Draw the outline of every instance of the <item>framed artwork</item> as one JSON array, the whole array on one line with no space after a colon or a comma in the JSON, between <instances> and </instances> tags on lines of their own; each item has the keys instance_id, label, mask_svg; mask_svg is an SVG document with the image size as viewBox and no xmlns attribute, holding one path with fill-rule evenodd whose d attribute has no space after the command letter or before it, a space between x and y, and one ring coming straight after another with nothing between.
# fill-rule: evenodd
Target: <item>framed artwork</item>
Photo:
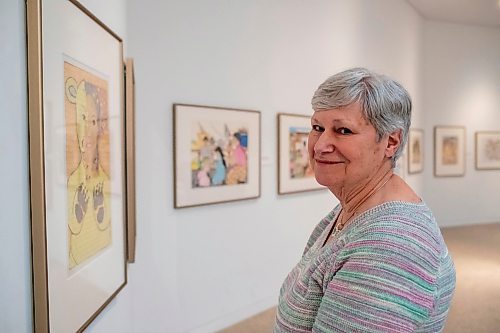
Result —
<instances>
[{"instance_id":1,"label":"framed artwork","mask_svg":"<svg viewBox=\"0 0 500 333\"><path fill-rule=\"evenodd\" d=\"M407 150L408 152L408 173L411 174L419 173L423 171L423 162L424 156L423 151L424 147L423 136L423 130L417 129L410 129L409 133Z\"/></svg>"},{"instance_id":2,"label":"framed artwork","mask_svg":"<svg viewBox=\"0 0 500 333\"><path fill-rule=\"evenodd\" d=\"M434 126L434 133L435 155L434 173L436 177L457 176L463 176L465 173L465 128L458 126Z\"/></svg>"},{"instance_id":3,"label":"framed artwork","mask_svg":"<svg viewBox=\"0 0 500 333\"><path fill-rule=\"evenodd\" d=\"M500 131L480 131L475 133L475 148L476 156L475 154L476 170L500 170Z\"/></svg>"},{"instance_id":4,"label":"framed artwork","mask_svg":"<svg viewBox=\"0 0 500 333\"><path fill-rule=\"evenodd\" d=\"M127 217L127 261L131 263L135 262L136 230L136 214L135 191L135 86L134 63L132 58L126 58L125 63L125 132L126 150L125 154L126 158L126 175Z\"/></svg>"},{"instance_id":5,"label":"framed artwork","mask_svg":"<svg viewBox=\"0 0 500 333\"><path fill-rule=\"evenodd\" d=\"M260 197L260 112L256 111L184 104L173 104L174 140L174 208L181 208L255 198Z\"/></svg>"},{"instance_id":6,"label":"framed artwork","mask_svg":"<svg viewBox=\"0 0 500 333\"><path fill-rule=\"evenodd\" d=\"M87 327L126 284L126 253L124 143L124 96L122 40L80 4L76 1L56 0L27 0L28 63L28 94L30 150L30 186L33 277L34 331L38 332L81 332Z\"/></svg>"},{"instance_id":7,"label":"framed artwork","mask_svg":"<svg viewBox=\"0 0 500 333\"><path fill-rule=\"evenodd\" d=\"M322 189L326 188L317 183L312 169L309 163L309 159L307 142L309 133L311 129L310 120L310 116L293 114L281 113L277 114L278 134L278 194L285 194Z\"/></svg>"}]
</instances>

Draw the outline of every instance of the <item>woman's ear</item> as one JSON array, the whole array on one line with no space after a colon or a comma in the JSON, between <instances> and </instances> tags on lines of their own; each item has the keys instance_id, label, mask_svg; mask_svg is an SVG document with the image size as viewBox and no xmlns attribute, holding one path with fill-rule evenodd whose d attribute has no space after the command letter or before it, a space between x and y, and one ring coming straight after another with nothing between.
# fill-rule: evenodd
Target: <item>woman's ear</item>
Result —
<instances>
[{"instance_id":1,"label":"woman's ear","mask_svg":"<svg viewBox=\"0 0 500 333\"><path fill-rule=\"evenodd\" d=\"M393 157L400 146L401 144L401 129L399 129L389 134L387 144L385 151L385 156L389 158Z\"/></svg>"}]
</instances>

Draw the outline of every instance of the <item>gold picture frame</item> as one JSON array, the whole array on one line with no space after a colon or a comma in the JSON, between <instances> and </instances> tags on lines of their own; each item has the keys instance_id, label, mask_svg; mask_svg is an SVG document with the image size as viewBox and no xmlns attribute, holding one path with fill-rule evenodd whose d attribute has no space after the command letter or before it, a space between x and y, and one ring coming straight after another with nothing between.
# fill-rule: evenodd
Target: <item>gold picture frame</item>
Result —
<instances>
[{"instance_id":1,"label":"gold picture frame","mask_svg":"<svg viewBox=\"0 0 500 333\"><path fill-rule=\"evenodd\" d=\"M127 282L126 257L125 172L123 52L122 40L81 4L73 0L27 0L27 35L30 188L33 283L34 332L82 332L125 286Z\"/></svg>"},{"instance_id":2,"label":"gold picture frame","mask_svg":"<svg viewBox=\"0 0 500 333\"><path fill-rule=\"evenodd\" d=\"M127 58L125 61L125 110L125 130L126 150L125 154L126 158L126 175L127 179L126 183L127 209L127 260L130 264L135 262L136 244L136 208L135 165L135 83L134 62L132 58Z\"/></svg>"},{"instance_id":3,"label":"gold picture frame","mask_svg":"<svg viewBox=\"0 0 500 333\"><path fill-rule=\"evenodd\" d=\"M287 194L325 189L325 187L319 184L315 179L314 172L310 166L307 143L308 136L311 129L310 120L310 116L297 114L285 113L277 113L277 120L278 146L278 195Z\"/></svg>"},{"instance_id":4,"label":"gold picture frame","mask_svg":"<svg viewBox=\"0 0 500 333\"><path fill-rule=\"evenodd\" d=\"M173 104L174 196L174 208L182 208L257 198L260 197L261 161L260 135L261 137L260 123L261 115L260 111L185 104Z\"/></svg>"},{"instance_id":5,"label":"gold picture frame","mask_svg":"<svg viewBox=\"0 0 500 333\"><path fill-rule=\"evenodd\" d=\"M465 161L465 131L465 127L461 126L434 126L434 175L437 177L460 177L465 175L466 164Z\"/></svg>"},{"instance_id":6,"label":"gold picture frame","mask_svg":"<svg viewBox=\"0 0 500 333\"><path fill-rule=\"evenodd\" d=\"M475 164L476 170L500 170L500 131L479 131L475 133Z\"/></svg>"}]
</instances>

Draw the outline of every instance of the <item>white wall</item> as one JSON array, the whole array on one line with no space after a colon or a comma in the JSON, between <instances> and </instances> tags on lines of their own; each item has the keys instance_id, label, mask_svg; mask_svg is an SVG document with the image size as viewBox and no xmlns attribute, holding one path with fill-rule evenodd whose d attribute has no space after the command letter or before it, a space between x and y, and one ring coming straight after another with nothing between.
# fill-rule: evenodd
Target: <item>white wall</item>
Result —
<instances>
[{"instance_id":1,"label":"white wall","mask_svg":"<svg viewBox=\"0 0 500 333\"><path fill-rule=\"evenodd\" d=\"M446 23L426 22L424 39L425 43L424 50L424 103L426 118L425 134L426 138L425 180L424 184L426 201L432 208L441 225L457 225L500 221L500 205L497 200L500 196L500 171L475 171L474 151L475 147L474 136L475 131L500 131L500 29L487 28ZM466 173L464 177L455 177L437 178L433 176L433 128L437 125L457 125L466 127Z\"/></svg>"},{"instance_id":2,"label":"white wall","mask_svg":"<svg viewBox=\"0 0 500 333\"><path fill-rule=\"evenodd\" d=\"M25 11L23 1L0 1L0 85L0 182L2 189L0 195L0 332L31 332L32 321L31 306L31 262L28 183L28 156L27 135L26 86Z\"/></svg>"},{"instance_id":3,"label":"white wall","mask_svg":"<svg viewBox=\"0 0 500 333\"><path fill-rule=\"evenodd\" d=\"M318 1L179 1L130 1L128 9L129 54L135 58L136 79L137 210L138 215L137 262L128 278L133 290L134 321L139 332L210 332L228 325L275 304L279 288L285 276L298 259L311 230L336 202L327 191L277 197L276 192L276 112L310 114L310 99L315 88L328 76L339 70L353 66L366 66L396 77L411 91L416 107L416 119L420 121L420 60L422 29L421 18L404 2L396 0ZM173 210L172 147L172 106L173 102L253 109L262 111L262 198L254 200L177 210Z\"/></svg>"}]
</instances>

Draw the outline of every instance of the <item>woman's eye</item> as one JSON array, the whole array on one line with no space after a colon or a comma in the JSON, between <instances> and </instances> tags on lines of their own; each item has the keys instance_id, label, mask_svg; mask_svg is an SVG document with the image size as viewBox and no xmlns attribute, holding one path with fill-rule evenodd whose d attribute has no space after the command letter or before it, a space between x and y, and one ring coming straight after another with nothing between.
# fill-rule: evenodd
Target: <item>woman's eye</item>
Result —
<instances>
[{"instance_id":1,"label":"woman's eye","mask_svg":"<svg viewBox=\"0 0 500 333\"><path fill-rule=\"evenodd\" d=\"M312 127L313 131L322 132L324 131L324 128L318 125L313 125Z\"/></svg>"},{"instance_id":2,"label":"woman's eye","mask_svg":"<svg viewBox=\"0 0 500 333\"><path fill-rule=\"evenodd\" d=\"M338 128L337 131L339 133L344 135L351 134L352 134L352 131L350 129L343 127L342 128Z\"/></svg>"}]
</instances>

